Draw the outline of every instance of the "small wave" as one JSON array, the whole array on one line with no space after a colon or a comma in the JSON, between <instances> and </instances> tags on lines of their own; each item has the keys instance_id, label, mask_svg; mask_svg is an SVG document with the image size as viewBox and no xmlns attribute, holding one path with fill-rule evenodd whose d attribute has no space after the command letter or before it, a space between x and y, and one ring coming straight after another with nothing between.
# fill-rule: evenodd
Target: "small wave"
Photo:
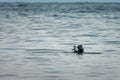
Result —
<instances>
[{"instance_id":1,"label":"small wave","mask_svg":"<svg viewBox=\"0 0 120 80\"><path fill-rule=\"evenodd\" d=\"M93 37L98 37L98 35L94 34L83 34L80 36L84 36Z\"/></svg>"},{"instance_id":2,"label":"small wave","mask_svg":"<svg viewBox=\"0 0 120 80\"><path fill-rule=\"evenodd\" d=\"M105 41L105 43L110 44L120 44L120 41Z\"/></svg>"},{"instance_id":3,"label":"small wave","mask_svg":"<svg viewBox=\"0 0 120 80\"><path fill-rule=\"evenodd\" d=\"M29 28L32 30L48 30L48 28L44 28L36 27L38 28L33 27L35 28Z\"/></svg>"},{"instance_id":4,"label":"small wave","mask_svg":"<svg viewBox=\"0 0 120 80\"><path fill-rule=\"evenodd\" d=\"M25 3L19 3L15 6L21 7L25 7L29 4Z\"/></svg>"},{"instance_id":5,"label":"small wave","mask_svg":"<svg viewBox=\"0 0 120 80\"><path fill-rule=\"evenodd\" d=\"M2 74L4 75L0 75L0 78L5 77L13 77L18 75L14 74Z\"/></svg>"},{"instance_id":6,"label":"small wave","mask_svg":"<svg viewBox=\"0 0 120 80\"><path fill-rule=\"evenodd\" d=\"M61 50L51 49L26 49L27 52L36 53L56 53L61 52Z\"/></svg>"}]
</instances>

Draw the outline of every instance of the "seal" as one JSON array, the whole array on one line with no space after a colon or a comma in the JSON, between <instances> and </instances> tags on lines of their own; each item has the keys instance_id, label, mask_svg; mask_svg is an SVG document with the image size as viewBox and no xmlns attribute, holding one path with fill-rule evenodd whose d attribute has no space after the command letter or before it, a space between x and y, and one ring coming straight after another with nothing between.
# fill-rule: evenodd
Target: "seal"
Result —
<instances>
[{"instance_id":1,"label":"seal","mask_svg":"<svg viewBox=\"0 0 120 80\"><path fill-rule=\"evenodd\" d=\"M76 50L76 46L73 46L73 50L72 48L73 52L73 53L82 54L84 53L84 49L82 45L78 45Z\"/></svg>"}]
</instances>

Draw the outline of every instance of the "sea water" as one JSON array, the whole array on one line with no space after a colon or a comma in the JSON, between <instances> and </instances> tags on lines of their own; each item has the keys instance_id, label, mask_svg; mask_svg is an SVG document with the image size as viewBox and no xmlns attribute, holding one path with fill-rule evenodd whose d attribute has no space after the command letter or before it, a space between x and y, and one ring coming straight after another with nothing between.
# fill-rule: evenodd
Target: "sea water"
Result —
<instances>
[{"instance_id":1,"label":"sea water","mask_svg":"<svg viewBox=\"0 0 120 80\"><path fill-rule=\"evenodd\" d=\"M120 3L0 3L0 80L120 80ZM78 55L71 53L63 53L67 51L70 52L74 45L78 45L82 44L86 52L100 52L103 54L88 54Z\"/></svg>"}]
</instances>

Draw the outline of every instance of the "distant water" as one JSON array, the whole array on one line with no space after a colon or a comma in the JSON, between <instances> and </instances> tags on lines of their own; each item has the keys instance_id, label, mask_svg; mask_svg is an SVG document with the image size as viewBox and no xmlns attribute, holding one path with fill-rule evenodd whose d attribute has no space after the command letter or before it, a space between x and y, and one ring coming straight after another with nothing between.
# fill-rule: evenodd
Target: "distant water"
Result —
<instances>
[{"instance_id":1,"label":"distant water","mask_svg":"<svg viewBox=\"0 0 120 80\"><path fill-rule=\"evenodd\" d=\"M120 3L0 3L0 80L56 80L120 80ZM103 53L98 55L92 54L84 54L83 56L79 56L71 53L62 53L66 51L71 51L73 45L77 45L82 43L86 52L101 52Z\"/></svg>"}]
</instances>

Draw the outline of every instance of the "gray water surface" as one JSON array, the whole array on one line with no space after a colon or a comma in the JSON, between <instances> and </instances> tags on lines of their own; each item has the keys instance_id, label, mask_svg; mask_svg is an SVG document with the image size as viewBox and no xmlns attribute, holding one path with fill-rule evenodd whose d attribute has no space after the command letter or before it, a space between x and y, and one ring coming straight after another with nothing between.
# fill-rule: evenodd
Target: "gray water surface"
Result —
<instances>
[{"instance_id":1,"label":"gray water surface","mask_svg":"<svg viewBox=\"0 0 120 80\"><path fill-rule=\"evenodd\" d=\"M0 3L0 80L9 80L7 79L14 80L120 80L120 23L120 4L118 3L61 3ZM70 52L74 45L78 45L79 44L83 44L86 52L102 52L102 54L88 54L78 55L70 53L63 53L66 51Z\"/></svg>"}]
</instances>

